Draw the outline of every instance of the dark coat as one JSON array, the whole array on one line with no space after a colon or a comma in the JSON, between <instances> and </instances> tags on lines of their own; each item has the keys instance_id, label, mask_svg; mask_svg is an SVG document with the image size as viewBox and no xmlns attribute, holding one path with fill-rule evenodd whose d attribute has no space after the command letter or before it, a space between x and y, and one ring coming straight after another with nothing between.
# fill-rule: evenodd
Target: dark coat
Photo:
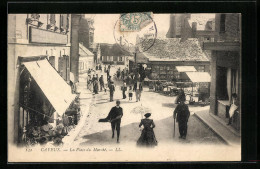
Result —
<instances>
[{"instance_id":1,"label":"dark coat","mask_svg":"<svg viewBox=\"0 0 260 169\"><path fill-rule=\"evenodd\" d=\"M111 120L112 120L119 116L123 116L123 109L121 107L117 108L116 105L114 108L113 106L109 113L107 117L106 118L106 119ZM121 118L118 119L113 122L121 122Z\"/></svg>"},{"instance_id":2,"label":"dark coat","mask_svg":"<svg viewBox=\"0 0 260 169\"><path fill-rule=\"evenodd\" d=\"M177 114L177 119L176 117L177 122L182 123L187 123L190 115L190 113L189 109L187 105L183 103L184 104L178 104L174 111L174 116L175 118Z\"/></svg>"},{"instance_id":3,"label":"dark coat","mask_svg":"<svg viewBox=\"0 0 260 169\"><path fill-rule=\"evenodd\" d=\"M133 89L135 92L137 88L137 82L135 82ZM143 90L142 83L139 84L139 89L142 91Z\"/></svg>"}]
</instances>

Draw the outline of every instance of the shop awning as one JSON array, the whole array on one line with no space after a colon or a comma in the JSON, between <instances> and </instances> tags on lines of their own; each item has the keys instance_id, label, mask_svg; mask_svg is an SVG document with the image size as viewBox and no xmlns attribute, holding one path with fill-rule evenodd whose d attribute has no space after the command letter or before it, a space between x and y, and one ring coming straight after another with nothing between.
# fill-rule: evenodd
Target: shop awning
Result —
<instances>
[{"instance_id":1,"label":"shop awning","mask_svg":"<svg viewBox=\"0 0 260 169\"><path fill-rule=\"evenodd\" d=\"M29 62L25 62L23 63L30 73L49 101L60 116L63 115L74 99L75 99L76 95L71 93L71 88L57 72L46 59L42 60Z\"/></svg>"},{"instance_id":2,"label":"shop awning","mask_svg":"<svg viewBox=\"0 0 260 169\"><path fill-rule=\"evenodd\" d=\"M191 81L195 83L196 82L211 82L211 78L208 72L186 72L187 75Z\"/></svg>"},{"instance_id":3,"label":"shop awning","mask_svg":"<svg viewBox=\"0 0 260 169\"><path fill-rule=\"evenodd\" d=\"M177 71L180 72L196 72L197 71L194 66L176 66Z\"/></svg>"}]
</instances>

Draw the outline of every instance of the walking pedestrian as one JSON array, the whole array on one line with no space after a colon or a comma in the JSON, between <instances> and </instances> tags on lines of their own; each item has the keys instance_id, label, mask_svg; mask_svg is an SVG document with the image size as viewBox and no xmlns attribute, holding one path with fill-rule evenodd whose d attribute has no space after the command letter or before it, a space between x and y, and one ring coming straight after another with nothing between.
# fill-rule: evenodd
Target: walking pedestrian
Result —
<instances>
[{"instance_id":1,"label":"walking pedestrian","mask_svg":"<svg viewBox=\"0 0 260 169\"><path fill-rule=\"evenodd\" d=\"M113 96L115 91L115 87L113 81L111 81L109 86L110 92L110 102L114 101L113 100Z\"/></svg>"},{"instance_id":2,"label":"walking pedestrian","mask_svg":"<svg viewBox=\"0 0 260 169\"><path fill-rule=\"evenodd\" d=\"M124 80L125 75L124 70L122 70L121 75L121 79Z\"/></svg>"},{"instance_id":3,"label":"walking pedestrian","mask_svg":"<svg viewBox=\"0 0 260 169\"><path fill-rule=\"evenodd\" d=\"M137 80L134 85L133 91L134 90L136 94L136 102L140 101L141 95L142 89L143 91L142 83L141 82Z\"/></svg>"},{"instance_id":4,"label":"walking pedestrian","mask_svg":"<svg viewBox=\"0 0 260 169\"><path fill-rule=\"evenodd\" d=\"M100 86L100 90L101 92L104 87L104 82L103 75L101 75L101 77L99 79Z\"/></svg>"},{"instance_id":5,"label":"walking pedestrian","mask_svg":"<svg viewBox=\"0 0 260 169\"><path fill-rule=\"evenodd\" d=\"M183 96L180 100L180 104L178 104L174 111L174 116L173 114L174 120L176 119L177 124L178 122L180 136L179 137L179 138L186 139L187 131L187 125L190 114L189 108L188 107L185 103L186 100Z\"/></svg>"},{"instance_id":6,"label":"walking pedestrian","mask_svg":"<svg viewBox=\"0 0 260 169\"><path fill-rule=\"evenodd\" d=\"M120 77L120 70L118 68L117 73L117 79L121 78Z\"/></svg>"},{"instance_id":7,"label":"walking pedestrian","mask_svg":"<svg viewBox=\"0 0 260 169\"><path fill-rule=\"evenodd\" d=\"M107 70L107 69L105 64L104 71L105 74Z\"/></svg>"},{"instance_id":8,"label":"walking pedestrian","mask_svg":"<svg viewBox=\"0 0 260 169\"><path fill-rule=\"evenodd\" d=\"M123 115L123 110L121 106L120 108L120 101L117 100L116 102L116 106L113 107L110 111L107 117L106 118L110 123L111 121L112 134L112 138L114 138L114 132L116 128L117 134L117 143L119 143L120 131L120 129L121 119Z\"/></svg>"},{"instance_id":9,"label":"walking pedestrian","mask_svg":"<svg viewBox=\"0 0 260 169\"><path fill-rule=\"evenodd\" d=\"M182 99L186 100L186 96L185 95L184 90L180 89L178 93L178 95L175 100L175 104L178 104L182 101L180 100L184 100Z\"/></svg>"},{"instance_id":10,"label":"walking pedestrian","mask_svg":"<svg viewBox=\"0 0 260 169\"><path fill-rule=\"evenodd\" d=\"M126 97L126 94L125 93L127 90L126 82L124 80L123 83L122 89L123 99L127 98Z\"/></svg>"},{"instance_id":11,"label":"walking pedestrian","mask_svg":"<svg viewBox=\"0 0 260 169\"><path fill-rule=\"evenodd\" d=\"M100 88L99 80L99 77L97 73L96 75L97 84L97 88L98 92Z\"/></svg>"},{"instance_id":12,"label":"walking pedestrian","mask_svg":"<svg viewBox=\"0 0 260 169\"><path fill-rule=\"evenodd\" d=\"M132 100L133 91L132 86L129 86L129 90L128 93L129 97L129 101Z\"/></svg>"},{"instance_id":13,"label":"walking pedestrian","mask_svg":"<svg viewBox=\"0 0 260 169\"><path fill-rule=\"evenodd\" d=\"M109 70L108 68L106 74L107 72L107 82L109 80L110 72L109 74Z\"/></svg>"},{"instance_id":14,"label":"walking pedestrian","mask_svg":"<svg viewBox=\"0 0 260 169\"><path fill-rule=\"evenodd\" d=\"M91 90L90 89L91 81L91 77L92 76L88 75L87 80L87 89Z\"/></svg>"},{"instance_id":15,"label":"walking pedestrian","mask_svg":"<svg viewBox=\"0 0 260 169\"><path fill-rule=\"evenodd\" d=\"M98 94L98 82L96 78L95 79L93 85L93 89L95 94Z\"/></svg>"},{"instance_id":16,"label":"walking pedestrian","mask_svg":"<svg viewBox=\"0 0 260 169\"><path fill-rule=\"evenodd\" d=\"M152 119L149 119L149 118L151 115L151 113L147 113L143 116L145 116L145 119L142 119L139 125L139 127L140 129L142 125L144 127L142 131L141 135L138 140L137 143L138 146L142 146L153 147L158 145L156 144L158 144L154 133L153 128L155 128L155 125Z\"/></svg>"}]
</instances>

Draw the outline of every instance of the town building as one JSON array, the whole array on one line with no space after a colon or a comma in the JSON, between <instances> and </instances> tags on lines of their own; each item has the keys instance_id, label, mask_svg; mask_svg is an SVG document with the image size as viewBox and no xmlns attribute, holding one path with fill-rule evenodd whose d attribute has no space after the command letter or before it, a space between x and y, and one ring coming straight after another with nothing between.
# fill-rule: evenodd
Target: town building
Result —
<instances>
[{"instance_id":1,"label":"town building","mask_svg":"<svg viewBox=\"0 0 260 169\"><path fill-rule=\"evenodd\" d=\"M94 29L95 31L94 24L94 19L90 18L85 18L85 15L80 16L82 17L80 21L79 30L79 34L80 34L79 38L79 42L81 43L88 49L92 52L93 52L94 46Z\"/></svg>"},{"instance_id":2,"label":"town building","mask_svg":"<svg viewBox=\"0 0 260 169\"><path fill-rule=\"evenodd\" d=\"M27 130L28 125L34 125L31 123L36 123L41 124L42 120L48 117L49 122L55 124L57 117L62 115L70 105L75 98L75 95L71 93L71 87L67 84L70 80L70 63L71 41L71 14L9 14L8 17L8 134L8 143L19 143L23 130Z\"/></svg>"},{"instance_id":3,"label":"town building","mask_svg":"<svg viewBox=\"0 0 260 169\"><path fill-rule=\"evenodd\" d=\"M167 38L182 38L182 42L189 38L197 38L201 46L203 42L213 42L217 35L218 35L215 30L215 15L209 14L171 14L170 17L170 26L168 31L166 35ZM206 50L205 49L205 53L210 59L210 56L211 52Z\"/></svg>"},{"instance_id":4,"label":"town building","mask_svg":"<svg viewBox=\"0 0 260 169\"><path fill-rule=\"evenodd\" d=\"M126 63L126 59L130 54L126 51L125 51L121 48L119 44L111 44L101 43L98 45L100 48L100 59L103 64L109 64L120 65L124 65L128 63Z\"/></svg>"},{"instance_id":5,"label":"town building","mask_svg":"<svg viewBox=\"0 0 260 169\"><path fill-rule=\"evenodd\" d=\"M216 14L215 23L215 30L218 35L215 37L214 42L207 42L203 43L203 49L212 51L211 58L211 75L210 104L210 113L211 113L219 117L227 123L229 114L228 114L231 103L231 94L236 93L238 97L238 100L241 100L241 36L241 14L220 14ZM233 116L233 121L232 126L238 131L240 131L241 109L239 108Z\"/></svg>"},{"instance_id":6,"label":"town building","mask_svg":"<svg viewBox=\"0 0 260 169\"><path fill-rule=\"evenodd\" d=\"M94 67L94 54L90 51L82 44L80 42L79 47L79 73L86 73L89 69L93 69Z\"/></svg>"},{"instance_id":7,"label":"town building","mask_svg":"<svg viewBox=\"0 0 260 169\"><path fill-rule=\"evenodd\" d=\"M199 42L197 38L190 38L183 42L182 43L181 38L160 38L155 40L155 42L151 48L146 51L142 53L137 53L136 62L140 65L147 64L146 71L146 75L149 79L154 80L166 80L170 81L174 78L180 81L186 79L176 68L176 66L194 66L195 69L200 72L209 72L209 68L210 64L209 60L205 54L200 47ZM129 70L131 71L135 61L130 61Z\"/></svg>"}]
</instances>

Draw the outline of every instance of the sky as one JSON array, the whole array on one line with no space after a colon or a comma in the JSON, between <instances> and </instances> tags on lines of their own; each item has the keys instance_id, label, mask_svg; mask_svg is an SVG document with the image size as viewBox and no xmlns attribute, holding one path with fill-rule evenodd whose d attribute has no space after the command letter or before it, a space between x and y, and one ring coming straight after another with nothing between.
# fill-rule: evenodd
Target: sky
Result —
<instances>
[{"instance_id":1,"label":"sky","mask_svg":"<svg viewBox=\"0 0 260 169\"><path fill-rule=\"evenodd\" d=\"M94 43L109 43L111 44L116 43L114 37L113 33L114 27L116 23L120 16L120 14L86 14L85 17L88 18L94 18L94 29L95 27L94 36ZM154 18L153 19L156 25L157 29L157 36L165 36L169 28L169 14L154 14Z\"/></svg>"},{"instance_id":2,"label":"sky","mask_svg":"<svg viewBox=\"0 0 260 169\"><path fill-rule=\"evenodd\" d=\"M94 36L94 43L108 43L112 44L116 42L115 41L113 33L114 27L116 23L120 16L120 14L85 14L86 19L87 18L94 18L94 29L95 27ZM153 19L156 25L157 29L157 37L165 37L165 36L168 31L170 23L170 14L153 14ZM203 19L213 18L215 14L192 14L191 17L195 16L194 17Z\"/></svg>"}]
</instances>

